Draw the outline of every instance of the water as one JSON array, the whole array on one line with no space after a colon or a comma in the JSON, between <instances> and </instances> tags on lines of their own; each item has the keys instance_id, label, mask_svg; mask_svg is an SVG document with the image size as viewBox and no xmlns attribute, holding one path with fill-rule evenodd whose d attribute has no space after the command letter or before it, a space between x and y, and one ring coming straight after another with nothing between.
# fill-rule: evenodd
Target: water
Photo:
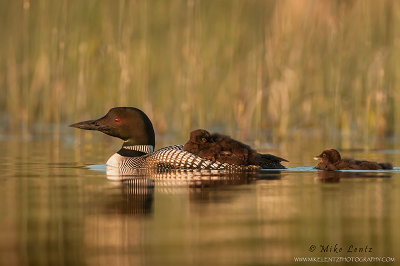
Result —
<instances>
[{"instance_id":1,"label":"water","mask_svg":"<svg viewBox=\"0 0 400 266\"><path fill-rule=\"evenodd\" d=\"M123 181L112 181L119 176L107 175L104 162L120 144L117 140L99 137L93 139L89 133L77 140L67 135L57 139L33 138L27 141L3 139L0 143L2 151L0 158L2 173L0 179L0 265L269 265L306 264L293 262L294 257L392 257L399 259L398 252L400 241L400 170L369 172L342 172L335 174L316 171L310 167L315 163L312 159L318 148L284 150L278 154L288 156L290 169L281 172L266 171L258 175L218 175L214 173L203 175L189 172L149 174ZM369 151L348 151L347 155L369 159L392 160L396 166L400 156L398 149ZM362 248L364 252L348 253L349 249ZM337 253L329 247L336 245L343 250Z\"/></svg>"}]
</instances>

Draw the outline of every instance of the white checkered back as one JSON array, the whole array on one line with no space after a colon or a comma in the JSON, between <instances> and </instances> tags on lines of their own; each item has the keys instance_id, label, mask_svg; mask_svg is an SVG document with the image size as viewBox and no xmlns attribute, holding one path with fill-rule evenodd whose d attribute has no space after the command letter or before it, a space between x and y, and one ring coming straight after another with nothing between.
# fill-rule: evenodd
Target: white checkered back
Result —
<instances>
[{"instance_id":1,"label":"white checkered back","mask_svg":"<svg viewBox=\"0 0 400 266\"><path fill-rule=\"evenodd\" d=\"M122 168L142 168L163 170L174 169L196 169L219 170L255 170L254 166L240 166L208 160L191 153L183 150L183 145L176 145L165 147L149 154L137 157L125 157L115 153L107 162L107 166Z\"/></svg>"}]
</instances>

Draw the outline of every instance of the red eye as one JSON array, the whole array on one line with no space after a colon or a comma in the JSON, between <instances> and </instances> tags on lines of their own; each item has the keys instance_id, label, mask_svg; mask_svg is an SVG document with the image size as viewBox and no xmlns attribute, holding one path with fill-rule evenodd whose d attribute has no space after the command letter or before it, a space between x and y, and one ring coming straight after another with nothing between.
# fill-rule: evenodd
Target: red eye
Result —
<instances>
[{"instance_id":1,"label":"red eye","mask_svg":"<svg viewBox=\"0 0 400 266\"><path fill-rule=\"evenodd\" d=\"M120 118L116 118L115 120L116 122L120 122Z\"/></svg>"}]
</instances>

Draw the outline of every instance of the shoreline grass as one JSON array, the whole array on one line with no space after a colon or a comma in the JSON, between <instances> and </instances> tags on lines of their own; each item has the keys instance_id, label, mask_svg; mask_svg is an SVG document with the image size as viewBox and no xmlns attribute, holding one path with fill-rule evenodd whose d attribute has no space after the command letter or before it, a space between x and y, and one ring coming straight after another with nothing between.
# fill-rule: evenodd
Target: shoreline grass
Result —
<instances>
[{"instance_id":1,"label":"shoreline grass","mask_svg":"<svg viewBox=\"0 0 400 266\"><path fill-rule=\"evenodd\" d=\"M189 0L155 1L61 1L39 0L0 1L0 33L4 40L0 44L0 105L2 126L6 131L29 133L35 123L66 123L100 116L111 107L125 105L142 108L151 118L159 135L186 136L191 129L204 128L220 131L245 140L251 139L259 143L267 142L278 143L300 138L301 134L313 134L317 138L326 138L348 149L356 143L365 147L379 146L386 138L399 135L400 99L400 72L399 61L400 35L397 28L400 23L400 3L388 0L378 1L315 1L309 0L289 1L242 1L238 0L200 1Z\"/></svg>"}]
</instances>

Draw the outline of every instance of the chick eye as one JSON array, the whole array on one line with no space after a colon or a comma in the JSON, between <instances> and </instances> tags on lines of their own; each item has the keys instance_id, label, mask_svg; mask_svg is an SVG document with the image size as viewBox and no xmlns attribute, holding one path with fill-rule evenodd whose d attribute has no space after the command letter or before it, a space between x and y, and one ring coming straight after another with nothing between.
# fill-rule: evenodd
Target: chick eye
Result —
<instances>
[{"instance_id":1,"label":"chick eye","mask_svg":"<svg viewBox=\"0 0 400 266\"><path fill-rule=\"evenodd\" d=\"M120 122L120 118L116 118L115 120L116 122Z\"/></svg>"},{"instance_id":2,"label":"chick eye","mask_svg":"<svg viewBox=\"0 0 400 266\"><path fill-rule=\"evenodd\" d=\"M321 155L324 157L326 157L326 154Z\"/></svg>"}]
</instances>

